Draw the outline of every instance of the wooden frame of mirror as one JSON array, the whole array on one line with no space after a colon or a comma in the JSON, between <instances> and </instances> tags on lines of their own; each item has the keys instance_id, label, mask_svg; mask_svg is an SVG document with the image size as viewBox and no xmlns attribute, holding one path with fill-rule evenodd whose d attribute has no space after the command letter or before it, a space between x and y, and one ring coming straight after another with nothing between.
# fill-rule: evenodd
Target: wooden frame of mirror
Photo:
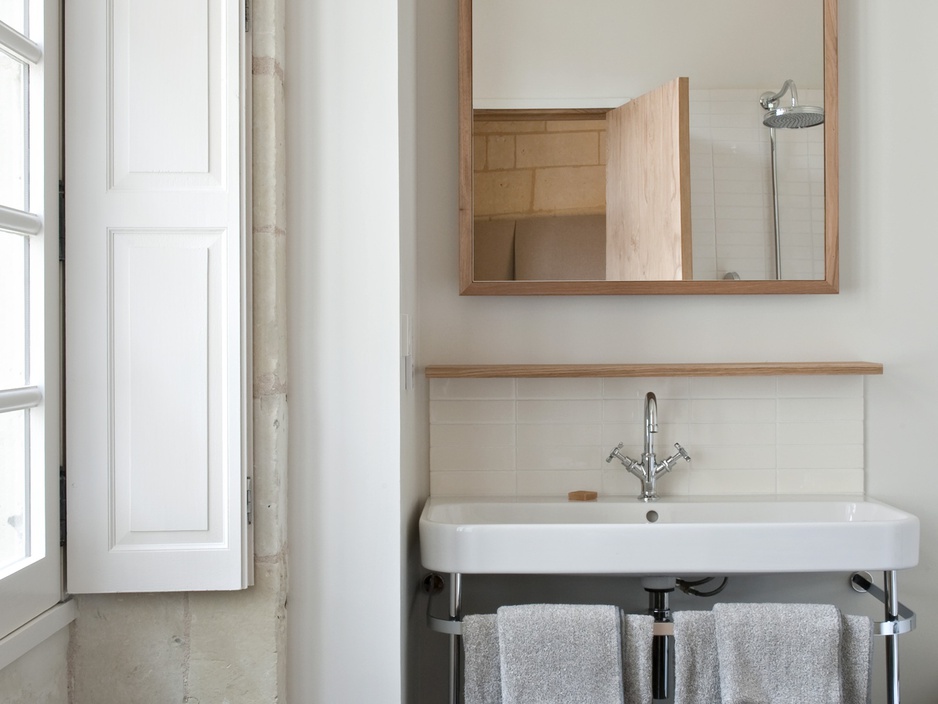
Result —
<instances>
[{"instance_id":1,"label":"wooden frame of mirror","mask_svg":"<svg viewBox=\"0 0 938 704\"><path fill-rule=\"evenodd\" d=\"M616 281L602 280L580 281L473 281L474 262L473 245L473 164L472 143L473 121L472 62L472 0L458 0L459 35L458 40L459 218L459 274L461 295L617 295L782 294L837 293L839 289L839 249L838 89L837 0L823 0L824 74L824 199L825 207L824 266L825 276L823 280L696 280L670 281Z\"/></svg>"}]
</instances>

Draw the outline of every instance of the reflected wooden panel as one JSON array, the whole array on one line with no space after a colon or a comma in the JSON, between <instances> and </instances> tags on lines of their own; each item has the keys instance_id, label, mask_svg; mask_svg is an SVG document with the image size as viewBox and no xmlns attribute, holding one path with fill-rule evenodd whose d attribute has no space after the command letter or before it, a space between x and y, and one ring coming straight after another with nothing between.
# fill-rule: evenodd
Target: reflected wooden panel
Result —
<instances>
[{"instance_id":1,"label":"reflected wooden panel","mask_svg":"<svg viewBox=\"0 0 938 704\"><path fill-rule=\"evenodd\" d=\"M607 123L606 232L606 279L632 281L693 280L690 198L690 168L688 78L678 78L609 112Z\"/></svg>"}]
</instances>

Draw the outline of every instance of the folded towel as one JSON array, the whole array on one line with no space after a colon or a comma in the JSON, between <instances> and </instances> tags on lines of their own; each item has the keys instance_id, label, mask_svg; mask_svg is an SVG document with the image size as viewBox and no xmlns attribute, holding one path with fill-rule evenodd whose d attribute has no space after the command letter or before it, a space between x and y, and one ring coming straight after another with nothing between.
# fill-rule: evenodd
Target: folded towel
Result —
<instances>
[{"instance_id":1,"label":"folded towel","mask_svg":"<svg viewBox=\"0 0 938 704\"><path fill-rule=\"evenodd\" d=\"M763 604L716 604L713 609L720 674L720 686L723 704L842 704L841 667L841 614L833 605Z\"/></svg>"},{"instance_id":2,"label":"folded towel","mask_svg":"<svg viewBox=\"0 0 938 704\"><path fill-rule=\"evenodd\" d=\"M674 633L674 704L720 704L721 700L719 660L717 654L716 633L713 613L705 611L679 611L673 613Z\"/></svg>"},{"instance_id":3,"label":"folded towel","mask_svg":"<svg viewBox=\"0 0 938 704\"><path fill-rule=\"evenodd\" d=\"M494 613L484 615L468 615L463 617L461 626L464 652L464 704L501 704L501 681L497 618Z\"/></svg>"},{"instance_id":4,"label":"folded towel","mask_svg":"<svg viewBox=\"0 0 938 704\"><path fill-rule=\"evenodd\" d=\"M561 605L523 605L498 608L497 623L501 664L502 700L504 704L623 704L622 658L619 609L611 606Z\"/></svg>"},{"instance_id":5,"label":"folded towel","mask_svg":"<svg viewBox=\"0 0 938 704\"><path fill-rule=\"evenodd\" d=\"M649 615L623 614L621 630L623 641L622 649L623 655L624 704L652 704L652 669L653 617Z\"/></svg>"},{"instance_id":6,"label":"folded towel","mask_svg":"<svg viewBox=\"0 0 938 704\"><path fill-rule=\"evenodd\" d=\"M842 629L841 665L843 684L843 704L868 704L871 700L871 683L873 646L872 641L872 625L870 619L864 616L844 615L842 619L843 631Z\"/></svg>"}]
</instances>

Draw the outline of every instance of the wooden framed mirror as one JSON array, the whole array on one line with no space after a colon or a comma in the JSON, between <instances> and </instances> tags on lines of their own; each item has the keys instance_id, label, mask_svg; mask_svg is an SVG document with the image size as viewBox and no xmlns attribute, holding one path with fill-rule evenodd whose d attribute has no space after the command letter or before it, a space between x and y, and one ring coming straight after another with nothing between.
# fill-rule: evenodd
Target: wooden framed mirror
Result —
<instances>
[{"instance_id":1,"label":"wooden framed mirror","mask_svg":"<svg viewBox=\"0 0 938 704\"><path fill-rule=\"evenodd\" d=\"M461 295L766 294L837 293L838 284L837 0L799 0L806 15L779 20L778 6L765 0L722 0L712 3L615 3L615 12L629 12L628 21L608 15L609 0L567 0L547 6L534 0L459 0L459 266ZM823 111L823 123L801 129L765 127L763 117L777 112L795 118L802 108ZM629 24L620 42L594 41L599 27ZM713 37L705 59L680 53L701 37ZM670 44L654 32L677 15L682 19L667 26ZM641 60L613 54L631 44ZM723 28L741 41L738 47L717 35ZM572 44L584 35L600 46ZM603 59L601 70L575 62L595 61ZM724 56L733 65L726 69L715 59ZM660 145L673 137L673 152ZM647 56L655 70L640 66ZM664 267L650 263L664 257ZM505 11L523 19L504 18Z\"/></svg>"}]
</instances>

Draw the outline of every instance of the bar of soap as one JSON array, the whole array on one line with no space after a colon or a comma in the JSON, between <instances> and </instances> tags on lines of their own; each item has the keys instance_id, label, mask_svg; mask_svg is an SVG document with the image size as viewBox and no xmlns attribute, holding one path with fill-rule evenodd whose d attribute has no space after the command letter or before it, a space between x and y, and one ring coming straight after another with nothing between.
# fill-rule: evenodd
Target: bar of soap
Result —
<instances>
[{"instance_id":1,"label":"bar of soap","mask_svg":"<svg viewBox=\"0 0 938 704\"><path fill-rule=\"evenodd\" d=\"M568 493L568 501L595 501L599 494L595 491L590 491L580 490L578 491L572 491Z\"/></svg>"}]
</instances>

